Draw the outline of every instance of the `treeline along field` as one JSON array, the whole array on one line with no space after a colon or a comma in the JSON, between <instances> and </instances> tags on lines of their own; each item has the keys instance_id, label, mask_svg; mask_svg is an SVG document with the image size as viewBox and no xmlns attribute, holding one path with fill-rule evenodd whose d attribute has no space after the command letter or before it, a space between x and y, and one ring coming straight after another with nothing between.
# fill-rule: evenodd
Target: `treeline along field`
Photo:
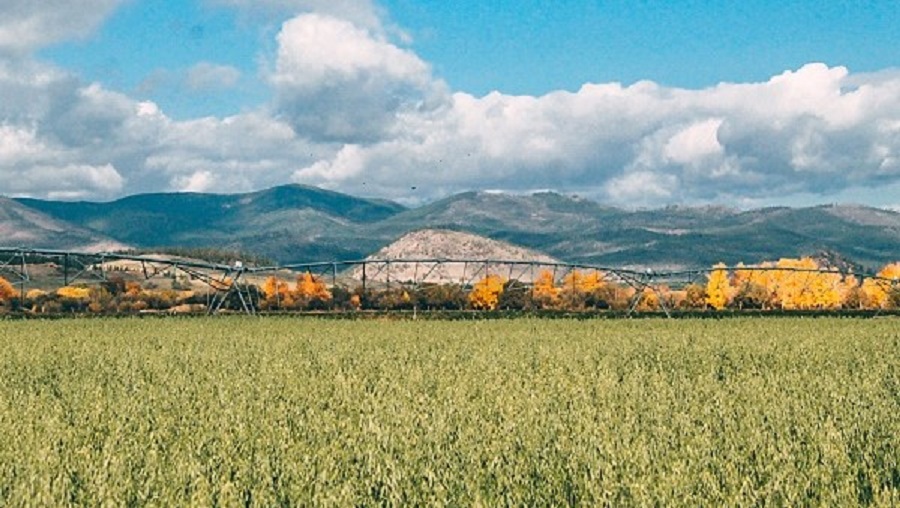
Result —
<instances>
[{"instance_id":1,"label":"treeline along field","mask_svg":"<svg viewBox=\"0 0 900 508\"><path fill-rule=\"evenodd\" d=\"M891 263L872 276L859 278L850 271L841 272L810 257L730 267L720 264L706 272L706 283L696 280L702 271L664 273L606 270L568 265L531 266L514 276L510 264L507 278L499 273L506 269L489 261L373 261L374 280L366 285L365 265L343 270L339 282L338 263L319 264L331 269L331 277L287 269L261 272L200 273L193 269L179 274L176 260L158 261L153 258L119 259L117 264L94 263L89 271L99 273L99 281L70 283L65 260L62 269L62 287L53 287L53 274L60 275L60 264L53 262L25 266L26 254L21 254L22 265L15 285L0 276L0 316L54 317L83 315L210 314L226 311L277 313L322 312L336 313L419 311L438 314L458 311L559 313L564 312L605 315L663 312L693 313L706 311L829 312L838 315L862 312L900 312L900 262ZM458 279L445 274L426 280L445 263L461 265ZM399 262L400 273L392 285L388 266ZM469 263L480 265L468 282L464 274ZM33 287L31 273L35 273L34 282L41 281L44 289ZM280 277L297 275L294 283Z\"/></svg>"},{"instance_id":2,"label":"treeline along field","mask_svg":"<svg viewBox=\"0 0 900 508\"><path fill-rule=\"evenodd\" d=\"M804 506L897 505L900 501L900 327L897 319L740 319L726 320L386 322L232 318L181 320L78 320L0 323L0 505L285 505L521 505Z\"/></svg>"}]
</instances>

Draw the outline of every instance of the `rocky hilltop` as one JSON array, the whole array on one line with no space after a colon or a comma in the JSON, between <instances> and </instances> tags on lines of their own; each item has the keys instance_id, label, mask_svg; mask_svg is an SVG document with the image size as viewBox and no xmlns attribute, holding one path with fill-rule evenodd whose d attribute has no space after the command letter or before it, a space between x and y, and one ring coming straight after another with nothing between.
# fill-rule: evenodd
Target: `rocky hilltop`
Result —
<instances>
[{"instance_id":1,"label":"rocky hilltop","mask_svg":"<svg viewBox=\"0 0 900 508\"><path fill-rule=\"evenodd\" d=\"M488 263L473 263L468 261L486 259L511 262L518 261L526 262L555 263L559 261L545 254L508 243L472 234L446 230L425 229L409 233L367 258L371 261L400 259L409 260L446 260L446 262L414 262L370 263L367 268L367 280L380 282L395 281L412 281L441 283L454 282L466 282L475 277L482 277L489 273L498 274L508 277L512 274L521 281L531 281L532 275L528 266L502 262ZM353 279L362 280L362 268L355 268L352 273Z\"/></svg>"}]
</instances>

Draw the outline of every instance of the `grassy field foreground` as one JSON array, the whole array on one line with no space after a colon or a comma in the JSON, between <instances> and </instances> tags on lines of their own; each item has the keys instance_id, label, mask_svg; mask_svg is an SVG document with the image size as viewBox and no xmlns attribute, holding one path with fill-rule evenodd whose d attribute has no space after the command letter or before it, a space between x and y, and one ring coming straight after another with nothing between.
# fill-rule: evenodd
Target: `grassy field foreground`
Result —
<instances>
[{"instance_id":1,"label":"grassy field foreground","mask_svg":"<svg viewBox=\"0 0 900 508\"><path fill-rule=\"evenodd\" d=\"M281 318L178 319L0 322L0 505L382 505L776 505L895 505L900 503L900 324L897 320L777 319L595 321L363 322Z\"/></svg>"}]
</instances>

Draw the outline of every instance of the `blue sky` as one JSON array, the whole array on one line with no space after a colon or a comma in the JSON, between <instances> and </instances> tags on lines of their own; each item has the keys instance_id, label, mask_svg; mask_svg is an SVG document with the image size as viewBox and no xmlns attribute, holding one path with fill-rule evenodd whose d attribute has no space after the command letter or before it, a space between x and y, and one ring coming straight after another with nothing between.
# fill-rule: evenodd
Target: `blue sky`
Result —
<instances>
[{"instance_id":1,"label":"blue sky","mask_svg":"<svg viewBox=\"0 0 900 508\"><path fill-rule=\"evenodd\" d=\"M261 31L266 27L249 24L238 20L238 12L233 9L206 5L198 1L133 1L120 6L97 32L83 41L69 41L44 49L41 56L77 73L86 80L99 82L113 89L125 92L137 98L156 101L173 117L188 118L199 115L234 113L265 100L264 83L257 77L261 60L269 49ZM199 94L183 88L179 75L199 62L206 61L232 66L244 73L240 85L227 91L206 90Z\"/></svg>"},{"instance_id":2,"label":"blue sky","mask_svg":"<svg viewBox=\"0 0 900 508\"><path fill-rule=\"evenodd\" d=\"M900 208L900 45L895 42L900 10L895 1L772 2L644 1L295 0L5 0L0 13L0 121L0 193L69 199L111 199L125 194L154 191L235 192L294 182L416 203L471 189L523 192L551 189L625 206L716 203L744 206L849 202Z\"/></svg>"},{"instance_id":3,"label":"blue sky","mask_svg":"<svg viewBox=\"0 0 900 508\"><path fill-rule=\"evenodd\" d=\"M869 71L895 65L900 55L900 45L895 44L900 8L895 2L868 2L865 9L858 8L861 2L781 1L716 2L712 1L620 1L526 0L485 2L474 0L441 1L393 0L387 4L394 20L414 33L416 51L435 65L454 86L480 94L495 89L510 93L540 94L558 88L573 90L588 82L652 80L669 86L702 87L725 81L764 80L773 75L814 61L845 65L856 71Z\"/></svg>"},{"instance_id":4,"label":"blue sky","mask_svg":"<svg viewBox=\"0 0 900 508\"><path fill-rule=\"evenodd\" d=\"M480 95L496 90L511 94L541 95L558 89L576 90L585 83L652 81L668 86L700 88L723 82L760 81L813 61L846 66L855 72L869 72L897 66L900 61L900 44L896 44L896 27L900 26L900 7L893 1L856 2L778 1L722 2L702 1L621 1L523 0L486 2L475 0L390 0L381 3L385 18L410 38L406 42L454 89ZM273 36L280 18L197 0L132 0L118 8L97 32L84 41L69 41L44 49L41 55L87 79L160 103L174 117L234 113L266 101L266 85L258 76L262 62L273 59ZM240 86L225 93L184 94L174 75L203 60L233 66L244 73Z\"/></svg>"}]
</instances>

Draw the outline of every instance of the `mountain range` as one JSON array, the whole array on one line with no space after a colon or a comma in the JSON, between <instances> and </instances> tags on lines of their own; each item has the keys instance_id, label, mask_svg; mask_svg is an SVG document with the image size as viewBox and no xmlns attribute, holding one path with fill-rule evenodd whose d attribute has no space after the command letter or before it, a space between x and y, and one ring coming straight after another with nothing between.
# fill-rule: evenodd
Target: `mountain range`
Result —
<instances>
[{"instance_id":1,"label":"mountain range","mask_svg":"<svg viewBox=\"0 0 900 508\"><path fill-rule=\"evenodd\" d=\"M18 247L23 246L48 249L69 250L84 252L97 252L124 249L126 245L103 234L51 216L7 198L0 197L0 246Z\"/></svg>"},{"instance_id":2,"label":"mountain range","mask_svg":"<svg viewBox=\"0 0 900 508\"><path fill-rule=\"evenodd\" d=\"M755 262L814 254L871 269L900 259L900 213L857 205L831 205L802 208L773 207L746 211L714 206L694 207L676 206L650 210L624 210L579 197L550 192L521 195L486 192L465 192L412 209L390 201L361 198L308 186L290 185L244 194L167 193L137 195L109 202L69 202L21 198L0 200L0 245L81 249L88 245L128 246L144 249L163 247L213 247L255 254L282 263L362 259L414 230L439 229L467 232L525 247L564 261L609 266L671 268L704 267L716 263Z\"/></svg>"}]
</instances>

